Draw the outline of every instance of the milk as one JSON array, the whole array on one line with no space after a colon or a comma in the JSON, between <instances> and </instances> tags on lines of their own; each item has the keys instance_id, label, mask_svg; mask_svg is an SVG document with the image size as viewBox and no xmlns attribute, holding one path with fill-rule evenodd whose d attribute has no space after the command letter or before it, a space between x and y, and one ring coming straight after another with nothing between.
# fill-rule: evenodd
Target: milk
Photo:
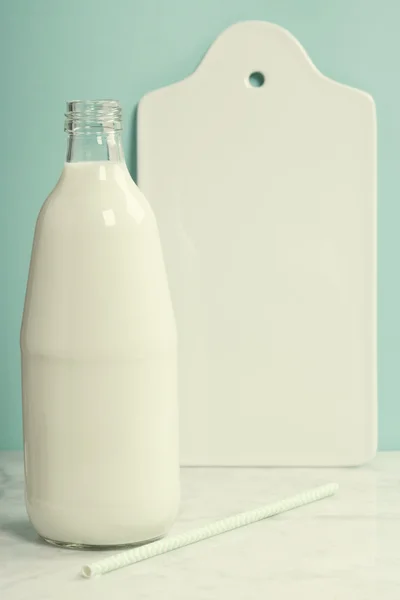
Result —
<instances>
[{"instance_id":1,"label":"milk","mask_svg":"<svg viewBox=\"0 0 400 600\"><path fill-rule=\"evenodd\" d=\"M66 163L58 183L41 210L36 227L21 335L24 433L27 511L34 526L42 537L59 543L83 545L114 545L141 542L165 535L176 517L179 499L179 482L176 355L176 331L157 227L151 208L131 178L124 161L101 161Z\"/></svg>"}]
</instances>

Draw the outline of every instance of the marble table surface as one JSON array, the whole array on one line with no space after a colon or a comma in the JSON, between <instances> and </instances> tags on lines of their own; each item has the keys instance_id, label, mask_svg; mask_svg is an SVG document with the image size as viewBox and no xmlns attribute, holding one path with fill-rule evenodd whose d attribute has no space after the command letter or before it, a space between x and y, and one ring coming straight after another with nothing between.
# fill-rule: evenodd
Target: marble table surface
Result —
<instances>
[{"instance_id":1,"label":"marble table surface","mask_svg":"<svg viewBox=\"0 0 400 600\"><path fill-rule=\"evenodd\" d=\"M304 599L313 600L400 600L400 453L381 453L370 466L353 469L270 469L198 468L182 470L182 503L180 516L173 532L181 532L225 516L262 505L329 481L338 481L341 490L337 496L205 541L93 579L82 579L79 574L81 565L112 553L58 549L40 541L28 522L24 507L22 454L0 452L0 600L132 600L217 600Z\"/></svg>"}]
</instances>

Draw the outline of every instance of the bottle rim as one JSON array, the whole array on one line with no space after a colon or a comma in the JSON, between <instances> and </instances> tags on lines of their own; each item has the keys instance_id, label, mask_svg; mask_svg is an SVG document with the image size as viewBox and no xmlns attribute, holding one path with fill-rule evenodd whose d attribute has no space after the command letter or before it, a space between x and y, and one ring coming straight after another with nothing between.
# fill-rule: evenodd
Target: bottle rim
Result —
<instances>
[{"instance_id":1,"label":"bottle rim","mask_svg":"<svg viewBox=\"0 0 400 600\"><path fill-rule=\"evenodd\" d=\"M72 100L66 102L65 123L65 130L68 134L91 133L102 131L106 133L114 131L120 131L122 128L122 109L119 101L111 99L91 100L84 100Z\"/></svg>"}]
</instances>

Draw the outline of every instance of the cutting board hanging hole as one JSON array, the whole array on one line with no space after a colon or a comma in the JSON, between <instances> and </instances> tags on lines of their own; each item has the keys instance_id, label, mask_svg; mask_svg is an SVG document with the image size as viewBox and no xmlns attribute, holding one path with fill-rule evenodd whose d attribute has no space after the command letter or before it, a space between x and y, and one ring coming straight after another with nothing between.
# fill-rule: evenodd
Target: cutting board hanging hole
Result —
<instances>
[{"instance_id":1,"label":"cutting board hanging hole","mask_svg":"<svg viewBox=\"0 0 400 600\"><path fill-rule=\"evenodd\" d=\"M248 83L251 87L258 88L263 86L265 82L265 77L263 73L259 71L255 71L250 74L250 75L248 79Z\"/></svg>"}]
</instances>

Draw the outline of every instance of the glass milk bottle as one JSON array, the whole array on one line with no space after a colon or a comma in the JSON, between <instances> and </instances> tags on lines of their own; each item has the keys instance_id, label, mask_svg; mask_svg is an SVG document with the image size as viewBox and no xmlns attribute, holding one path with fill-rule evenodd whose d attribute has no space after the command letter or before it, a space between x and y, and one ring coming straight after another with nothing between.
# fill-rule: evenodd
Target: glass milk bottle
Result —
<instances>
[{"instance_id":1,"label":"glass milk bottle","mask_svg":"<svg viewBox=\"0 0 400 600\"><path fill-rule=\"evenodd\" d=\"M121 109L118 101L76 101L67 103L66 128L68 139L66 162L58 182L40 211L35 232L21 334L24 439L27 510L33 526L46 541L69 546L103 546L132 544L159 538L168 531L177 513L179 497L176 348L176 330L155 216L148 203L131 178L124 159L121 141Z\"/></svg>"}]
</instances>

